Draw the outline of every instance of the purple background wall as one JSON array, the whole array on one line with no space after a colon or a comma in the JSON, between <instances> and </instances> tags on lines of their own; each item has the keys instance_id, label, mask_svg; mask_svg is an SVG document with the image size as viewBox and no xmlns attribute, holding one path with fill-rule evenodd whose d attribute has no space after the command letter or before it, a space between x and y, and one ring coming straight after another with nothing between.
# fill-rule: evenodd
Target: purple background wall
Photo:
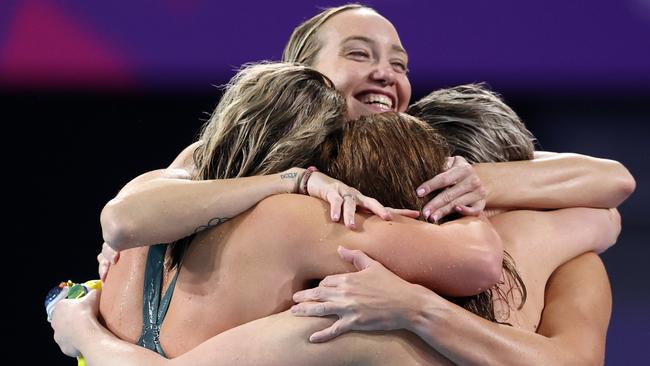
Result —
<instances>
[{"instance_id":1,"label":"purple background wall","mask_svg":"<svg viewBox=\"0 0 650 366\"><path fill-rule=\"evenodd\" d=\"M0 81L16 86L110 86L139 87L166 85L201 88L225 78L234 67L251 60L279 58L284 43L295 25L313 13L316 5L324 6L338 4L332 1L234 2L164 0L155 2L112 3L108 2L27 0L4 0L0 16ZM457 82L461 80L488 80L504 87L521 88L558 88L612 87L649 89L650 78L650 2L643 0L521 2L517 1L484 2L480 1L446 2L404 0L368 2L394 22L412 59L413 81L429 86L433 82Z\"/></svg>"},{"instance_id":2,"label":"purple background wall","mask_svg":"<svg viewBox=\"0 0 650 366\"><path fill-rule=\"evenodd\" d=\"M27 334L39 350L31 357L58 365L73 362L58 354L42 312L42 296L58 279L86 279L95 276L95 254L102 241L97 217L104 203L133 176L165 165L185 146L190 143L205 116L217 103L219 94L213 85L224 84L242 62L278 58L293 27L322 7L341 4L333 1L220 2L200 0L163 0L156 2L110 2L27 0L0 0L0 111L5 129L20 128L19 134L6 134L5 140L20 168L11 174L20 187L6 196L14 206L18 223L8 231L18 233L16 260L9 263L16 277L32 279L34 288L8 323L20 336L15 339L16 346L24 345ZM572 151L619 160L637 177L638 191L621 208L625 226L618 245L603 255L613 285L614 311L608 338L607 365L638 364L645 360L645 349L650 342L650 293L648 287L650 251L646 243L648 194L644 184L648 181L647 126L650 101L650 0L634 0L575 2L470 1L446 2L405 0L366 2L394 22L410 55L415 99L435 88L472 81L488 81L524 119L548 151Z\"/></svg>"}]
</instances>

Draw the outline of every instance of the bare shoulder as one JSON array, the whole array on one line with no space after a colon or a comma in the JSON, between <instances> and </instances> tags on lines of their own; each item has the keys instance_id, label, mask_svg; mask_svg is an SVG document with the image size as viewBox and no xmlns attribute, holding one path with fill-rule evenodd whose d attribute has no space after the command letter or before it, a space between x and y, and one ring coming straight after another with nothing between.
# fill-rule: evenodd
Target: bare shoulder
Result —
<instances>
[{"instance_id":1,"label":"bare shoulder","mask_svg":"<svg viewBox=\"0 0 650 366\"><path fill-rule=\"evenodd\" d=\"M254 214L273 217L277 218L292 224L296 222L306 222L323 219L327 219L327 214L329 207L327 203L315 198L306 195L290 194L278 194L266 198L258 203L253 209Z\"/></svg>"},{"instance_id":2,"label":"bare shoulder","mask_svg":"<svg viewBox=\"0 0 650 366\"><path fill-rule=\"evenodd\" d=\"M190 173L194 172L195 167L193 158L194 154L198 147L202 146L202 141L198 141L193 143L180 152L180 153L169 166L167 169L175 170L176 169L180 169L185 170Z\"/></svg>"}]
</instances>

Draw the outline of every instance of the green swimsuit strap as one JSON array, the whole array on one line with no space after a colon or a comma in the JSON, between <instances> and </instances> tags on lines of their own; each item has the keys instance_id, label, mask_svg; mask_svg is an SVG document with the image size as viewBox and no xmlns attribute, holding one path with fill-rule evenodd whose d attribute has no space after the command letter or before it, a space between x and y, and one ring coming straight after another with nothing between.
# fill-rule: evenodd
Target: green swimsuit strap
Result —
<instances>
[{"instance_id":1,"label":"green swimsuit strap","mask_svg":"<svg viewBox=\"0 0 650 366\"><path fill-rule=\"evenodd\" d=\"M143 322L142 333L138 345L154 351L165 357L166 357L160 343L160 328L164 319L170 303L180 269L177 271L169 285L162 299L160 295L162 280L164 262L167 244L159 244L150 247L147 259L144 278L143 303Z\"/></svg>"}]
</instances>

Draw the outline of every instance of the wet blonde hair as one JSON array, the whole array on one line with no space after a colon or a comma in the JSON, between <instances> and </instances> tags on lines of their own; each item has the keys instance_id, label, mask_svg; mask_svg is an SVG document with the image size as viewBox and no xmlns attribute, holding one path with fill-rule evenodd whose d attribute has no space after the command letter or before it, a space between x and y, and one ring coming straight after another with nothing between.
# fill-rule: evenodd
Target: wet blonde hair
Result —
<instances>
[{"instance_id":1,"label":"wet blonde hair","mask_svg":"<svg viewBox=\"0 0 650 366\"><path fill-rule=\"evenodd\" d=\"M218 105L202 129L199 139L201 143L194 153L195 170L192 175L192 180L224 179L278 173L295 166L306 166L314 152L329 133L345 125L346 102L340 93L334 89L330 80L319 72L309 67L290 63L259 63L244 66L230 81ZM194 234L172 243L169 267L173 268L179 265L195 235Z\"/></svg>"},{"instance_id":2,"label":"wet blonde hair","mask_svg":"<svg viewBox=\"0 0 650 366\"><path fill-rule=\"evenodd\" d=\"M319 72L306 66L287 63L261 63L244 66L226 86L226 90L214 112L202 129L200 137L201 145L195 152L194 159L196 170L194 178L199 180L232 178L273 173L304 164L330 131L343 125L346 106L343 97L334 89L330 80Z\"/></svg>"},{"instance_id":3,"label":"wet blonde hair","mask_svg":"<svg viewBox=\"0 0 650 366\"><path fill-rule=\"evenodd\" d=\"M316 57L322 46L322 43L318 36L318 32L323 24L332 17L345 11L360 9L373 9L356 3L352 3L337 7L327 8L318 14L307 20L295 28L284 50L282 57L282 61L287 62L297 62L306 65L313 65L315 61Z\"/></svg>"}]
</instances>

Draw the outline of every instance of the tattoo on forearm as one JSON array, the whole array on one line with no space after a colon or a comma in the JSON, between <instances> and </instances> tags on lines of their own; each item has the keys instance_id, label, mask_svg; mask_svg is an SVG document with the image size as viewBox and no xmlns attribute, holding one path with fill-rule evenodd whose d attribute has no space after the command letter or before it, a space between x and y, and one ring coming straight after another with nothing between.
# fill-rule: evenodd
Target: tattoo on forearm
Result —
<instances>
[{"instance_id":1,"label":"tattoo on forearm","mask_svg":"<svg viewBox=\"0 0 650 366\"><path fill-rule=\"evenodd\" d=\"M215 217L217 218L212 218L208 223L207 225L204 225L197 228L193 233L194 234L195 234L204 230L206 230L219 225L229 220L229 218L223 218Z\"/></svg>"},{"instance_id":2,"label":"tattoo on forearm","mask_svg":"<svg viewBox=\"0 0 650 366\"><path fill-rule=\"evenodd\" d=\"M298 173L294 172L288 172L290 173L285 173L280 175L281 179L292 179L296 178L296 177Z\"/></svg>"}]
</instances>

